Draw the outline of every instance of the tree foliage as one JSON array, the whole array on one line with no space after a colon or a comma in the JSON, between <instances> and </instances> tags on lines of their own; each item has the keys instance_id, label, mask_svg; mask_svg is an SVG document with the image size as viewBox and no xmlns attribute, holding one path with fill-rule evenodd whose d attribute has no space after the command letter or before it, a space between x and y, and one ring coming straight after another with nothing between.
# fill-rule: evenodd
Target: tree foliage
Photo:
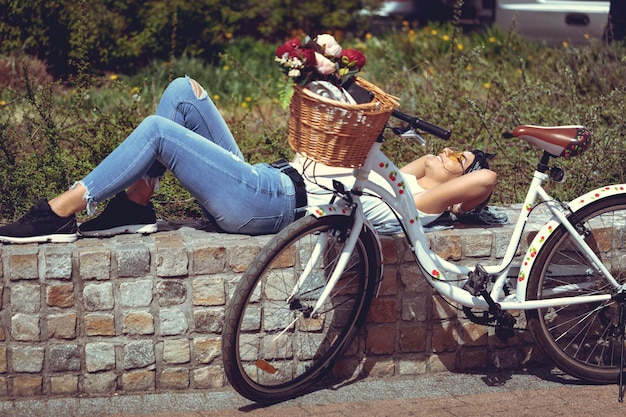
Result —
<instances>
[{"instance_id":1,"label":"tree foliage","mask_svg":"<svg viewBox=\"0 0 626 417\"><path fill-rule=\"evenodd\" d=\"M322 31L359 31L362 9L376 6L379 0L266 0L260 2L256 0L199 0L191 2L184 0L80 0L0 0L0 54L10 54L19 51L49 62L57 76L77 70L69 65L78 47L85 48L91 67L99 70L132 71L152 60L181 56L196 57L211 61L232 38L250 37L275 42L300 31L311 33ZM77 36L81 31L87 36Z\"/></svg>"}]
</instances>

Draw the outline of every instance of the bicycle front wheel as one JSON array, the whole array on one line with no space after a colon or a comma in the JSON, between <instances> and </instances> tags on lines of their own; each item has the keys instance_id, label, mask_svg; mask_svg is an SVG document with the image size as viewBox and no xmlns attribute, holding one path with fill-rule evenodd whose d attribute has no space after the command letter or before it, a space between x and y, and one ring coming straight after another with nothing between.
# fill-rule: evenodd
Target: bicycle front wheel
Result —
<instances>
[{"instance_id":1,"label":"bicycle front wheel","mask_svg":"<svg viewBox=\"0 0 626 417\"><path fill-rule=\"evenodd\" d=\"M365 320L381 270L380 256L377 242L371 232L363 230L343 272L321 308L315 314L311 313L336 265L344 245L351 218L344 216L329 216L318 218L307 216L283 230L261 251L242 278L227 308L222 342L225 372L233 388L246 398L263 403L279 402L302 394L328 371L348 346Z\"/></svg>"},{"instance_id":2,"label":"bicycle front wheel","mask_svg":"<svg viewBox=\"0 0 626 417\"><path fill-rule=\"evenodd\" d=\"M588 381L600 383L614 383L618 381L622 344L618 330L619 306L612 300L604 302L570 305L527 311L529 325L537 343L559 368L571 375ZM596 269L561 224L550 236L539 252L529 277L527 299L534 300L561 297L606 294L612 294L615 290ZM600 200L585 207L574 214L574 225L586 234L585 241L620 283L624 283L626 274L626 195L619 195Z\"/></svg>"}]
</instances>

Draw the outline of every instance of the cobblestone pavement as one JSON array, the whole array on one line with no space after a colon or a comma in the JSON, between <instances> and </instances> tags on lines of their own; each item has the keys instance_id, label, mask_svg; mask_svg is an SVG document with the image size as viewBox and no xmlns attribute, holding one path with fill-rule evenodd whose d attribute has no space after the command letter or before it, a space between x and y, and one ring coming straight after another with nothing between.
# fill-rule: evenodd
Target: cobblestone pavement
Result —
<instances>
[{"instance_id":1,"label":"cobblestone pavement","mask_svg":"<svg viewBox=\"0 0 626 417\"><path fill-rule=\"evenodd\" d=\"M340 385L323 389L296 399L265 407L243 399L230 389L216 392L187 391L90 398L29 399L0 402L0 417L21 417L60 416L67 417L228 417L235 416L266 417L282 416L383 417L421 416L436 417L505 416L509 417L596 416L610 417L626 415L626 404L618 402L618 385L595 386L586 384L555 371L541 370L532 373L464 374L446 373L409 379L393 378L345 382Z\"/></svg>"}]
</instances>

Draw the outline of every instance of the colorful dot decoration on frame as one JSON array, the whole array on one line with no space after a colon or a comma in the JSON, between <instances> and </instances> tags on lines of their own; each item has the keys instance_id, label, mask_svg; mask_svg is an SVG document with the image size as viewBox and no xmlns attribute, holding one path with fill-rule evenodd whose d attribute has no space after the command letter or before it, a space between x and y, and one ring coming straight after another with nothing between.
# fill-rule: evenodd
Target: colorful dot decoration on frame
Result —
<instances>
[{"instance_id":1,"label":"colorful dot decoration on frame","mask_svg":"<svg viewBox=\"0 0 626 417\"><path fill-rule=\"evenodd\" d=\"M584 204L593 201L598 198L602 197L603 193L607 193L613 191L618 192L616 193L623 192L626 188L622 185L616 185L614 186L607 186L602 189L593 191L581 197L578 201L579 204Z\"/></svg>"},{"instance_id":2,"label":"colorful dot decoration on frame","mask_svg":"<svg viewBox=\"0 0 626 417\"><path fill-rule=\"evenodd\" d=\"M322 217L331 214L335 213L339 213L344 215L348 215L348 210L344 207L340 207L329 205L330 206L320 207L316 207L315 209L315 213L318 217Z\"/></svg>"}]
</instances>

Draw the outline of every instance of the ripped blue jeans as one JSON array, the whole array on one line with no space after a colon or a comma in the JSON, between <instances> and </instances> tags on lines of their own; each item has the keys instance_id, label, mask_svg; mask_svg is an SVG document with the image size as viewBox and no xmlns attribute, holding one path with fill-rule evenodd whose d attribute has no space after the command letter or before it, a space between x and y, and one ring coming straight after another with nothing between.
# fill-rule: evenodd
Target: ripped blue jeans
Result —
<instances>
[{"instance_id":1,"label":"ripped blue jeans","mask_svg":"<svg viewBox=\"0 0 626 417\"><path fill-rule=\"evenodd\" d=\"M295 188L290 178L277 169L265 163L252 165L243 160L243 156L224 120L205 90L190 77L181 77L171 82L163 94L155 115L149 116L110 154L80 182L87 190L85 197L90 215L97 203L125 189L138 180L158 181L167 168L197 200L208 217L214 220L220 228L227 232L249 234L275 233L294 220L296 207Z\"/></svg>"}]
</instances>

